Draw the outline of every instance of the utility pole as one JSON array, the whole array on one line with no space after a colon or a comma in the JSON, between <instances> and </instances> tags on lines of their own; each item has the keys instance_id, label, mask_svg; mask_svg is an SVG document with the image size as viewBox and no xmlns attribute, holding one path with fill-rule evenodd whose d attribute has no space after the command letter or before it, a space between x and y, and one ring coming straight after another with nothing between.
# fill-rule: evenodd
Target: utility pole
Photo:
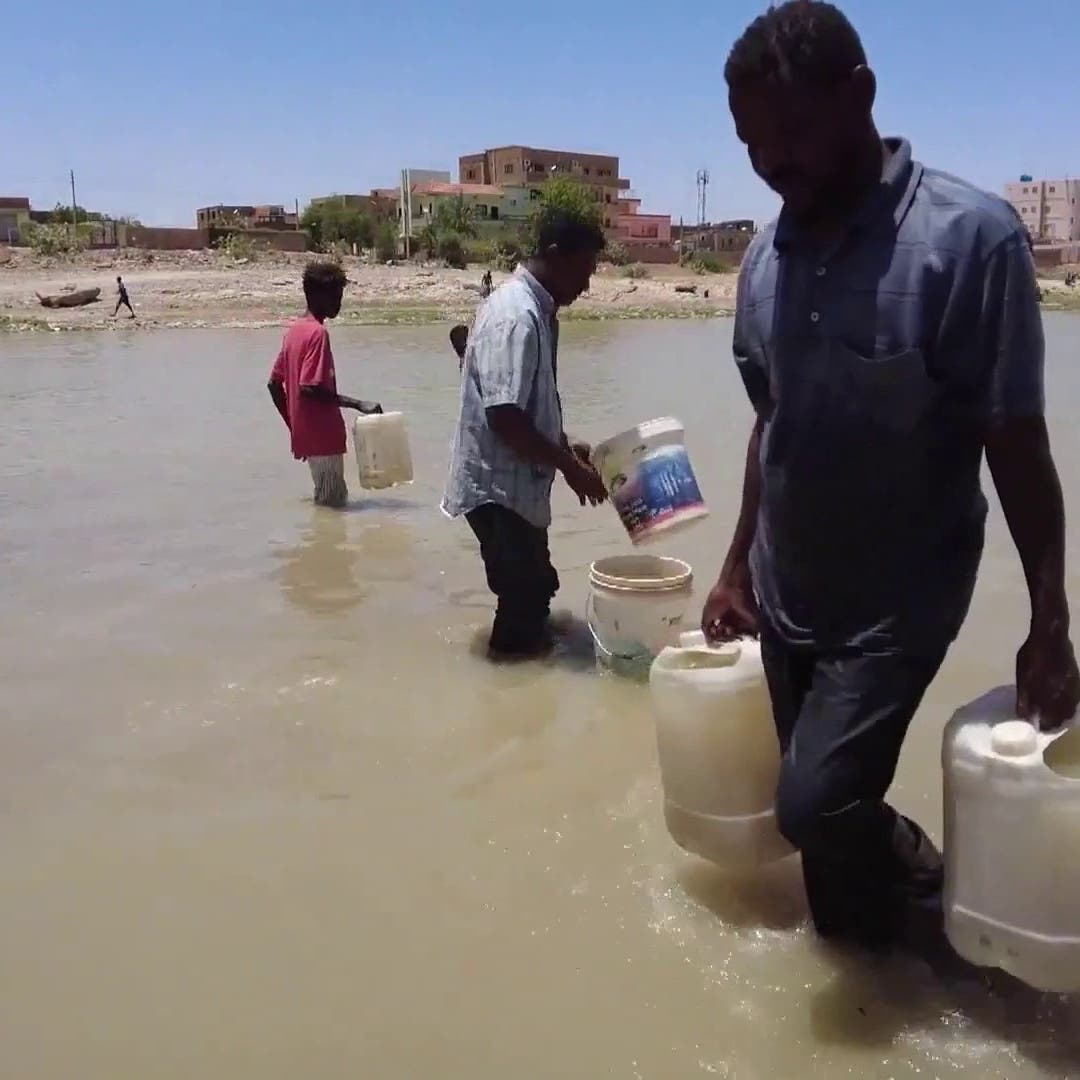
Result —
<instances>
[{"instance_id":1,"label":"utility pole","mask_svg":"<svg viewBox=\"0 0 1080 1080\"><path fill-rule=\"evenodd\" d=\"M70 169L70 178L72 198L72 236L77 236L77 209L74 172Z\"/></svg>"},{"instance_id":2,"label":"utility pole","mask_svg":"<svg viewBox=\"0 0 1080 1080\"><path fill-rule=\"evenodd\" d=\"M294 208L295 226L296 232L300 230L299 208L298 199L294 198Z\"/></svg>"}]
</instances>

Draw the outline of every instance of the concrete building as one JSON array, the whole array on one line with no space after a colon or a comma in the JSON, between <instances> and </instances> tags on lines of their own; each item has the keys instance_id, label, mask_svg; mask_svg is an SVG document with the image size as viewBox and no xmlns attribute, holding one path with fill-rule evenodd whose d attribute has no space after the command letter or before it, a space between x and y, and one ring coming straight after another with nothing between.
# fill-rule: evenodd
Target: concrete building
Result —
<instances>
[{"instance_id":1,"label":"concrete building","mask_svg":"<svg viewBox=\"0 0 1080 1080\"><path fill-rule=\"evenodd\" d=\"M1013 206L1034 241L1064 243L1080 240L1080 179L1036 180L1024 175L1019 181L1006 184L1005 197Z\"/></svg>"},{"instance_id":2,"label":"concrete building","mask_svg":"<svg viewBox=\"0 0 1080 1080\"><path fill-rule=\"evenodd\" d=\"M537 190L552 176L570 176L593 188L597 201L603 204L603 222L606 229L615 231L619 214L618 202L621 194L629 190L629 180L619 177L619 157L610 155L599 155L576 151L543 149L513 145L462 156L459 160L459 181L463 184L476 183Z\"/></svg>"},{"instance_id":3,"label":"concrete building","mask_svg":"<svg viewBox=\"0 0 1080 1080\"><path fill-rule=\"evenodd\" d=\"M681 253L688 253L696 250L707 251L718 254L730 252L742 252L748 247L755 234L755 223L748 218L701 225L677 225L672 227L672 237Z\"/></svg>"},{"instance_id":4,"label":"concrete building","mask_svg":"<svg viewBox=\"0 0 1080 1080\"><path fill-rule=\"evenodd\" d=\"M284 206L275 204L253 205L218 205L200 208L196 212L196 228L207 229L236 228L251 229L294 230L299 226L295 211L286 211Z\"/></svg>"},{"instance_id":5,"label":"concrete building","mask_svg":"<svg viewBox=\"0 0 1080 1080\"><path fill-rule=\"evenodd\" d=\"M31 222L31 214L30 201L28 197L0 197L0 243L14 244L19 241L21 233Z\"/></svg>"},{"instance_id":6,"label":"concrete building","mask_svg":"<svg viewBox=\"0 0 1080 1080\"><path fill-rule=\"evenodd\" d=\"M616 238L621 242L631 244L635 243L670 246L672 224L670 214L660 214L644 213L640 211L641 199L634 196L619 199L617 205L617 213L615 229Z\"/></svg>"},{"instance_id":7,"label":"concrete building","mask_svg":"<svg viewBox=\"0 0 1080 1080\"><path fill-rule=\"evenodd\" d=\"M412 211L412 230L414 235L436 219L440 206L460 199L469 208L480 231L506 224L523 224L528 218L529 193L525 188L473 183L422 182L410 184ZM400 222L403 216L400 188L375 189L372 195L378 199L393 201Z\"/></svg>"}]
</instances>

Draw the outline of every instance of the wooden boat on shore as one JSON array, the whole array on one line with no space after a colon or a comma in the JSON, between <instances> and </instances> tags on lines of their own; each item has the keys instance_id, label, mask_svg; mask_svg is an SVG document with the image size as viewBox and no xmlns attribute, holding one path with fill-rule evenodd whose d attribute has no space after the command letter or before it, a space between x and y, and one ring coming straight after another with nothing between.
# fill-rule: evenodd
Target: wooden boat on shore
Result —
<instances>
[{"instance_id":1,"label":"wooden boat on shore","mask_svg":"<svg viewBox=\"0 0 1080 1080\"><path fill-rule=\"evenodd\" d=\"M49 295L35 294L41 305L47 308L63 308L83 306L99 300L101 289L96 287L69 291Z\"/></svg>"}]
</instances>

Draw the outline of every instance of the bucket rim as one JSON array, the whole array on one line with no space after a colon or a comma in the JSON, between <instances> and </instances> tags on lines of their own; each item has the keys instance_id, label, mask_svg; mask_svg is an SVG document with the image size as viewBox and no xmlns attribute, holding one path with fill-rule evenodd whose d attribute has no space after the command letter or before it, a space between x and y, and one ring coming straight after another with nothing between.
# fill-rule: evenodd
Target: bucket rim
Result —
<instances>
[{"instance_id":1,"label":"bucket rim","mask_svg":"<svg viewBox=\"0 0 1080 1080\"><path fill-rule=\"evenodd\" d=\"M664 416L641 422L598 443L593 455L602 453L609 454L625 442L634 443L665 434L685 434L685 427L676 417Z\"/></svg>"},{"instance_id":2,"label":"bucket rim","mask_svg":"<svg viewBox=\"0 0 1080 1080\"><path fill-rule=\"evenodd\" d=\"M589 580L591 585L615 591L630 592L666 592L685 588L693 580L693 570L690 564L676 557L644 554L608 556L590 563ZM618 560L636 560L640 562L654 561L672 568L678 568L676 573L659 577L629 577L603 570L603 565Z\"/></svg>"}]
</instances>

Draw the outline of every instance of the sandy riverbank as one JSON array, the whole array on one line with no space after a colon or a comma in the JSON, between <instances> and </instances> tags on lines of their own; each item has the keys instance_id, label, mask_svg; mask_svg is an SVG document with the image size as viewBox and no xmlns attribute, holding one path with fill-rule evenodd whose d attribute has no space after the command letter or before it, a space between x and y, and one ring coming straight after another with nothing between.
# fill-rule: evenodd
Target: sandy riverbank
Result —
<instances>
[{"instance_id":1,"label":"sandy riverbank","mask_svg":"<svg viewBox=\"0 0 1080 1080\"><path fill-rule=\"evenodd\" d=\"M204 327L254 328L281 324L301 307L300 275L309 256L287 254L263 255L257 262L239 263L215 252L91 252L66 260L44 258L20 249L0 256L0 330L110 329ZM345 263L350 282L341 319L344 324L428 323L470 318L477 304L482 267L459 271L432 265L380 266L348 258ZM594 279L592 291L567 313L578 318L706 317L730 314L734 303L736 274L701 275L676 267L648 267L643 278L629 278L628 272L604 266ZM101 288L101 301L81 309L44 309L34 295L96 286ZM115 275L122 274L139 319L133 324L124 313L114 321ZM675 291L677 286L697 288L696 294ZM507 275L495 273L496 284Z\"/></svg>"},{"instance_id":2,"label":"sandy riverbank","mask_svg":"<svg viewBox=\"0 0 1080 1080\"><path fill-rule=\"evenodd\" d=\"M217 252L87 252L70 259L46 258L21 249L0 250L0 331L219 327L252 328L280 325L301 307L300 275L309 256L283 253L263 255L256 262L237 262ZM482 267L456 271L433 265L381 266L347 258L345 263L350 282L341 319L343 324L418 324L469 319L475 310ZM604 266L594 279L591 292L566 313L572 318L607 319L715 317L732 313L737 274L700 275L679 267L646 267L641 278L631 278L628 270ZM95 286L101 289L101 301L81 309L44 309L34 295ZM1061 279L1040 279L1046 308L1080 311L1080 288L1067 288ZM125 278L138 319L112 318L117 273ZM507 275L495 273L496 284ZM694 287L696 294L677 290Z\"/></svg>"}]
</instances>

